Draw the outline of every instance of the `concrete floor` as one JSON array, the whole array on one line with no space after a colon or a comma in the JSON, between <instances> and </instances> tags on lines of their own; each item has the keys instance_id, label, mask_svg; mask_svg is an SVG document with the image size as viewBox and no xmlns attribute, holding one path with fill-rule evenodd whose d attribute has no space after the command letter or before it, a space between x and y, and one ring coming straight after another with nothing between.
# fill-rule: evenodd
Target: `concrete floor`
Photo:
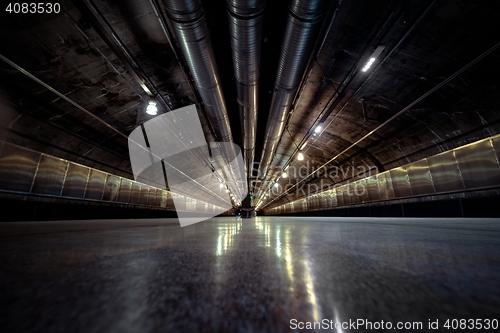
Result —
<instances>
[{"instance_id":1,"label":"concrete floor","mask_svg":"<svg viewBox=\"0 0 500 333\"><path fill-rule=\"evenodd\" d=\"M448 318L500 318L500 220L488 219L315 218L262 217L246 220L228 217L215 219L182 228L172 219L0 223L0 327L3 332L278 332L299 331L299 322L330 320L344 322L366 319L375 323L421 322L424 328L398 331L428 332L428 322L439 320L439 331L448 331L443 326ZM335 332L365 332L366 326L349 329L329 330Z\"/></svg>"}]
</instances>

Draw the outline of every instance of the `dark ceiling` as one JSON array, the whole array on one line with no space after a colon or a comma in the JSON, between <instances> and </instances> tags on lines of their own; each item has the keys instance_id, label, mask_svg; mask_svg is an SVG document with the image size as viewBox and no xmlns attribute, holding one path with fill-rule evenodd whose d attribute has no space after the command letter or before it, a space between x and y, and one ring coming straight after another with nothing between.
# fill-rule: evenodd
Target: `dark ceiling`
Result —
<instances>
[{"instance_id":1,"label":"dark ceiling","mask_svg":"<svg viewBox=\"0 0 500 333\"><path fill-rule=\"evenodd\" d=\"M269 171L254 190L256 196L265 197L257 190L275 179L288 164L297 169L302 165L319 166L329 162L327 168L366 166L366 169L383 171L500 133L500 121L498 76L500 69L498 0L397 1L393 0L325 1L324 12L300 77L300 86L285 120ZM138 124L149 119L143 109L151 96L155 96L163 112L196 103L202 116L207 112L197 84L167 16L164 2L153 0L77 0L61 2L60 14L1 14L1 114L0 131L1 139L32 149L133 179L126 138ZM268 1L263 16L259 93L255 162L260 162L279 62L288 14L288 1ZM238 109L226 0L204 2L213 47L235 144L243 145L242 121ZM361 70L379 45L386 46L368 71ZM353 178L351 173L328 179L320 185L339 184ZM297 161L297 151L306 141L304 161ZM275 200L269 207L291 200L296 194L291 193L286 197ZM302 178L291 174L287 181L293 184ZM311 133L320 122L323 130L315 136ZM320 181L313 176L304 183ZM67 98L58 96L52 88Z\"/></svg>"}]
</instances>

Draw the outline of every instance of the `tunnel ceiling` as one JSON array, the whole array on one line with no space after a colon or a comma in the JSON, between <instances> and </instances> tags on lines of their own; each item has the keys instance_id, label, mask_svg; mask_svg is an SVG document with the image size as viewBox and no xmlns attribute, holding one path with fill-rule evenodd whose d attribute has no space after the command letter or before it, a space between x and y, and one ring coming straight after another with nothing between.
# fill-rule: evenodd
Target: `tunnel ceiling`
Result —
<instances>
[{"instance_id":1,"label":"tunnel ceiling","mask_svg":"<svg viewBox=\"0 0 500 333\"><path fill-rule=\"evenodd\" d=\"M329 170L344 170L327 179L309 178L303 184L317 183L319 189L361 177L359 170L383 171L500 133L499 87L500 59L498 32L500 28L497 1L329 1L293 103L285 118L285 125L267 175L258 175L253 192L266 201L263 190L289 165L297 170L304 165L302 175L290 173L286 181L294 184L313 169L326 163ZM143 112L147 101L154 96L162 112L197 103L203 124L209 124L206 108L179 44L161 0L60 1L62 10L59 14L1 14L1 116L0 131L2 140L119 175L133 179L126 138L140 123L152 118ZM257 132L255 163L260 161L287 17L288 1L268 1L263 16ZM234 140L239 146L243 143L242 122L238 109L226 5L226 1L205 1L206 16ZM385 46L369 70L363 73L362 69L378 46ZM269 208L303 195L292 191L288 195L273 201ZM304 144L304 161L297 161L297 152ZM321 131L313 136L316 125L321 125Z\"/></svg>"}]
</instances>

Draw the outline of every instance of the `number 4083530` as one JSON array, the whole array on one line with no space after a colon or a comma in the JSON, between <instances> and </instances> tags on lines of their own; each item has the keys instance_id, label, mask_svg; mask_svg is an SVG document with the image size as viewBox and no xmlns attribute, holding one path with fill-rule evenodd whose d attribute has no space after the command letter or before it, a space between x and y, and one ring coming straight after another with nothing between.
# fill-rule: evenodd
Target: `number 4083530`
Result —
<instances>
[{"instance_id":1,"label":"number 4083530","mask_svg":"<svg viewBox=\"0 0 500 333\"><path fill-rule=\"evenodd\" d=\"M54 13L58 13L61 11L61 7L59 3L9 3L5 10L7 12L11 14L36 14L34 13L40 14L44 13L49 14Z\"/></svg>"}]
</instances>

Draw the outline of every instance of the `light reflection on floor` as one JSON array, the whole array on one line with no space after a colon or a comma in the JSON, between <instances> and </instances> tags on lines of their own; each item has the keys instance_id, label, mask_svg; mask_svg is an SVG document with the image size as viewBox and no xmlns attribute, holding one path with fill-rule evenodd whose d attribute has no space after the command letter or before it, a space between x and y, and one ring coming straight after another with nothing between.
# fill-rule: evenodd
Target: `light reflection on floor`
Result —
<instances>
[{"instance_id":1,"label":"light reflection on floor","mask_svg":"<svg viewBox=\"0 0 500 333\"><path fill-rule=\"evenodd\" d=\"M133 332L166 331L289 332L291 319L305 322L327 320L345 321L363 318L375 321L423 321L439 319L494 316L500 307L500 227L496 220L462 219L281 218L259 217L254 219L218 218L181 229L175 220L137 220L12 223L0 224L0 281L5 288L0 303L3 316L1 324L8 331L25 332L46 331L61 332L112 331ZM332 332L350 332L335 328Z\"/></svg>"}]
</instances>

